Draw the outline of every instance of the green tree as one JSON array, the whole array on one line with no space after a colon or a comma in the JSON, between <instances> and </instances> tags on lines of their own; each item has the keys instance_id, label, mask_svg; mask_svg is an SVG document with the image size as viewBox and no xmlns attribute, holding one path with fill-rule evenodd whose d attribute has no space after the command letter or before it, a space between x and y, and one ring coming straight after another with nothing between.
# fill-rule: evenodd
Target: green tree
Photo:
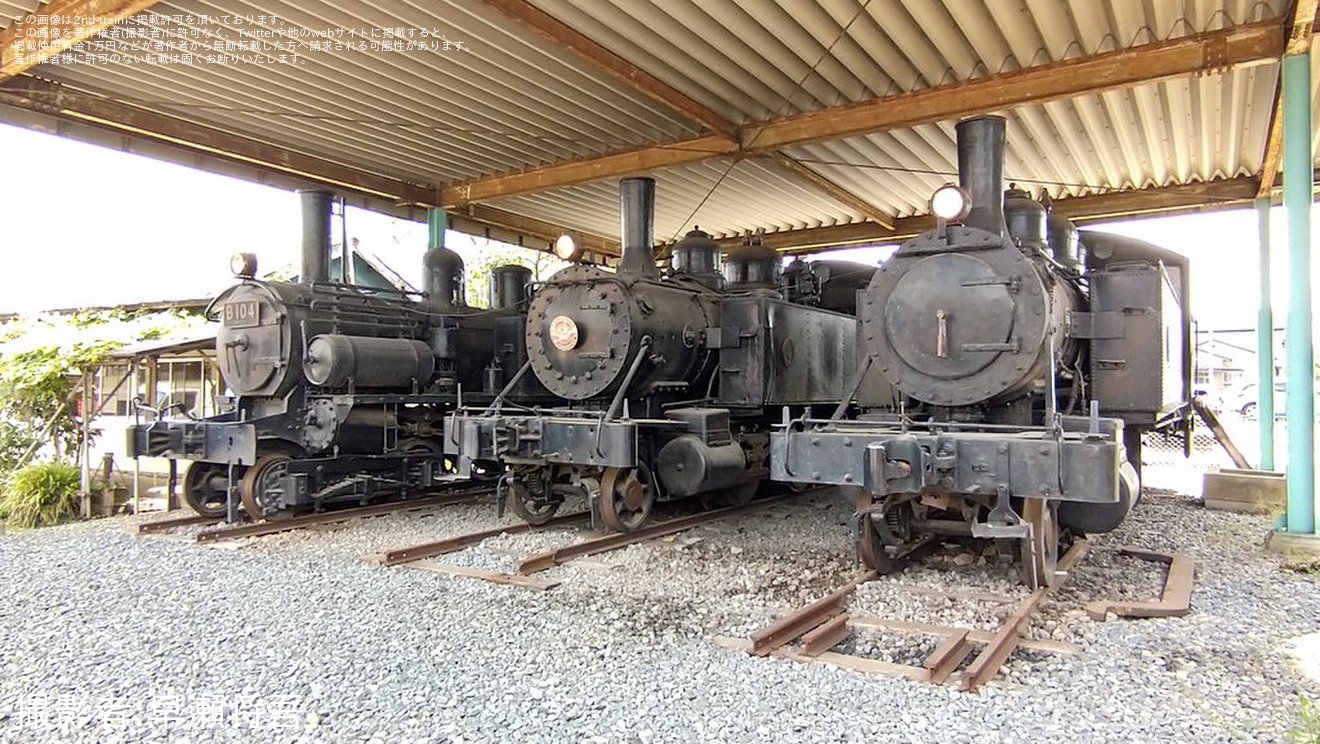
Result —
<instances>
[{"instance_id":1,"label":"green tree","mask_svg":"<svg viewBox=\"0 0 1320 744\"><path fill-rule=\"evenodd\" d=\"M532 271L533 281L541 281L567 265L549 252L488 240L473 239L476 255L465 257L466 289L465 294L467 305L475 307L489 307L489 283L492 269L498 266L513 264L524 266Z\"/></svg>"}]
</instances>

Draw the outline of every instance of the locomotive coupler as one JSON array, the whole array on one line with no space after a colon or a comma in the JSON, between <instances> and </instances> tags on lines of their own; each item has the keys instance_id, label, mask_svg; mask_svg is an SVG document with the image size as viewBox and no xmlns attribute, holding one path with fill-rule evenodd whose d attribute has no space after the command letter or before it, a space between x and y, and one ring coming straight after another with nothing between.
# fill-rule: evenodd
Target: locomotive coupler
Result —
<instances>
[{"instance_id":1,"label":"locomotive coupler","mask_svg":"<svg viewBox=\"0 0 1320 744\"><path fill-rule=\"evenodd\" d=\"M1029 528L1012 508L1010 503L1008 486L1000 485L997 490L996 504L987 516L985 523L975 522L971 524L972 537L1001 539L1003 538L1020 539L1028 537Z\"/></svg>"}]
</instances>

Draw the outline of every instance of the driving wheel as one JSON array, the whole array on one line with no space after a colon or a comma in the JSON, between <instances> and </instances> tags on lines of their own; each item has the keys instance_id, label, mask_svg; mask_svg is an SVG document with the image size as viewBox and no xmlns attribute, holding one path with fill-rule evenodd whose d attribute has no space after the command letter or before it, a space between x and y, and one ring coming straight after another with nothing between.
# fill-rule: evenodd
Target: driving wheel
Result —
<instances>
[{"instance_id":1,"label":"driving wheel","mask_svg":"<svg viewBox=\"0 0 1320 744\"><path fill-rule=\"evenodd\" d=\"M654 503L654 488L643 465L638 468L607 468L603 475L598 502L600 517L607 527L618 532L632 532L641 527L649 517Z\"/></svg>"}]
</instances>

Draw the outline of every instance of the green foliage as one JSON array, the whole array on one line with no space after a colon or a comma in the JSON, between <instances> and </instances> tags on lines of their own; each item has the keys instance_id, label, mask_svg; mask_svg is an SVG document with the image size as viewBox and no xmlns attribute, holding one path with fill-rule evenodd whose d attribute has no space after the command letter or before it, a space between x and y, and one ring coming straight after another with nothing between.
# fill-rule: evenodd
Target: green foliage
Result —
<instances>
[{"instance_id":1,"label":"green foliage","mask_svg":"<svg viewBox=\"0 0 1320 744\"><path fill-rule=\"evenodd\" d=\"M13 473L6 484L0 500L0 516L14 526L28 528L46 525L52 525L77 516L80 481L79 469L73 465L55 462L45 462L28 465Z\"/></svg>"},{"instance_id":2,"label":"green foliage","mask_svg":"<svg viewBox=\"0 0 1320 744\"><path fill-rule=\"evenodd\" d=\"M1299 693L1300 702L1298 726L1289 731L1294 744L1320 744L1320 707L1310 697L1303 693Z\"/></svg>"},{"instance_id":3,"label":"green foliage","mask_svg":"<svg viewBox=\"0 0 1320 744\"><path fill-rule=\"evenodd\" d=\"M0 419L7 423L9 441L15 441L25 435L35 436L47 420L59 416L52 433L66 452L73 452L77 447L80 434L77 420L68 409L60 411L76 390L81 370L92 367L107 353L120 345L112 341L94 341L74 344L66 350L53 345L37 347L0 356Z\"/></svg>"},{"instance_id":4,"label":"green foliage","mask_svg":"<svg viewBox=\"0 0 1320 744\"><path fill-rule=\"evenodd\" d=\"M476 240L479 253L475 256L465 256L466 289L465 296L468 305L474 307L489 307L489 282L492 269L496 266L514 264L532 269L533 281L542 281L566 265L556 257L544 251L489 241L482 245Z\"/></svg>"},{"instance_id":5,"label":"green foliage","mask_svg":"<svg viewBox=\"0 0 1320 744\"><path fill-rule=\"evenodd\" d=\"M71 401L77 393L82 372L91 370L110 352L126 344L183 332L194 333L206 324L203 317L176 311L110 309L80 312L62 316L46 315L26 316L6 325L0 338L0 476L18 466L20 457L35 445L54 442L57 454L76 454L81 438L80 424ZM55 422L49 435L42 431L53 418Z\"/></svg>"}]
</instances>

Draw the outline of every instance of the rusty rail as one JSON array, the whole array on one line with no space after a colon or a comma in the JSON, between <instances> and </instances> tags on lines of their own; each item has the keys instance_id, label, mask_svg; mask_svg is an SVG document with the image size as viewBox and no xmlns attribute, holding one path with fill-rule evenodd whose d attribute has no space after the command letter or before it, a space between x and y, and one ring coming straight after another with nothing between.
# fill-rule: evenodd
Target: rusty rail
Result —
<instances>
[{"instance_id":1,"label":"rusty rail","mask_svg":"<svg viewBox=\"0 0 1320 744\"><path fill-rule=\"evenodd\" d=\"M218 518L208 517L194 514L189 516L164 519L142 523L137 526L137 535L151 534L186 526L218 524L222 521Z\"/></svg>"},{"instance_id":2,"label":"rusty rail","mask_svg":"<svg viewBox=\"0 0 1320 744\"><path fill-rule=\"evenodd\" d=\"M877 577L878 573L874 570L868 570L851 580L829 595L785 616L752 634L750 654L763 656L817 628L842 611L845 602L858 586Z\"/></svg>"},{"instance_id":3,"label":"rusty rail","mask_svg":"<svg viewBox=\"0 0 1320 744\"><path fill-rule=\"evenodd\" d=\"M325 524L383 515L391 513L466 503L479 496L489 493L488 487L447 493L417 500L400 501L364 507L332 511L215 530L199 533L195 540L200 543L210 543L272 534Z\"/></svg>"},{"instance_id":4,"label":"rusty rail","mask_svg":"<svg viewBox=\"0 0 1320 744\"><path fill-rule=\"evenodd\" d=\"M1037 589L1025 599L997 631L964 673L959 689L968 692L973 691L996 675L1004 662L1021 641L1034 611L1048 594L1063 585L1061 581L1053 586L1045 586ZM1090 544L1083 540L1078 540L1058 562L1057 571L1067 573L1086 553Z\"/></svg>"},{"instance_id":5,"label":"rusty rail","mask_svg":"<svg viewBox=\"0 0 1320 744\"><path fill-rule=\"evenodd\" d=\"M913 623L895 623L905 629L943 636L943 640L926 658L920 667L885 662L830 651L848 638L855 619L860 626L875 625L876 620L851 617L844 609L844 603L859 585L876 577L874 570L862 574L831 594L798 610L759 630L748 639L718 639L725 645L759 656L770 654L805 662L820 661L864 672L889 674L936 684L944 684L972 653L974 644L984 644L984 648L963 674L960 689L971 692L994 677L1013 650L1023 643L1042 648L1046 642L1031 642L1023 637L1031 617L1044 598L1062 585L1071 570L1090 548L1086 540L1078 540L1057 564L1064 576L1055 586L1038 589L1020 603L994 634L969 629ZM801 639L798 649L786 647L790 642Z\"/></svg>"},{"instance_id":6,"label":"rusty rail","mask_svg":"<svg viewBox=\"0 0 1320 744\"><path fill-rule=\"evenodd\" d=\"M586 512L556 517L539 526L524 523L500 527L444 538L440 540L388 550L371 558L382 566L394 566L451 553L478 544L486 539L504 534L521 534L537 530L554 528L584 521L589 516Z\"/></svg>"},{"instance_id":7,"label":"rusty rail","mask_svg":"<svg viewBox=\"0 0 1320 744\"><path fill-rule=\"evenodd\" d=\"M1165 585L1159 600L1146 602L1129 602L1114 600L1098 600L1087 603L1086 610L1092 620L1103 622L1111 612L1119 617L1136 618L1180 617L1188 614L1195 571L1194 561L1184 554L1173 554L1126 547L1120 547L1113 552L1149 561L1169 564Z\"/></svg>"},{"instance_id":8,"label":"rusty rail","mask_svg":"<svg viewBox=\"0 0 1320 744\"><path fill-rule=\"evenodd\" d=\"M786 493L756 501L744 506L726 507L654 524L632 532L611 534L528 556L521 561L516 569L519 574L528 575L542 571L576 558L611 551L635 543L683 531L741 513L751 513L763 507L803 494L799 493Z\"/></svg>"}]
</instances>

